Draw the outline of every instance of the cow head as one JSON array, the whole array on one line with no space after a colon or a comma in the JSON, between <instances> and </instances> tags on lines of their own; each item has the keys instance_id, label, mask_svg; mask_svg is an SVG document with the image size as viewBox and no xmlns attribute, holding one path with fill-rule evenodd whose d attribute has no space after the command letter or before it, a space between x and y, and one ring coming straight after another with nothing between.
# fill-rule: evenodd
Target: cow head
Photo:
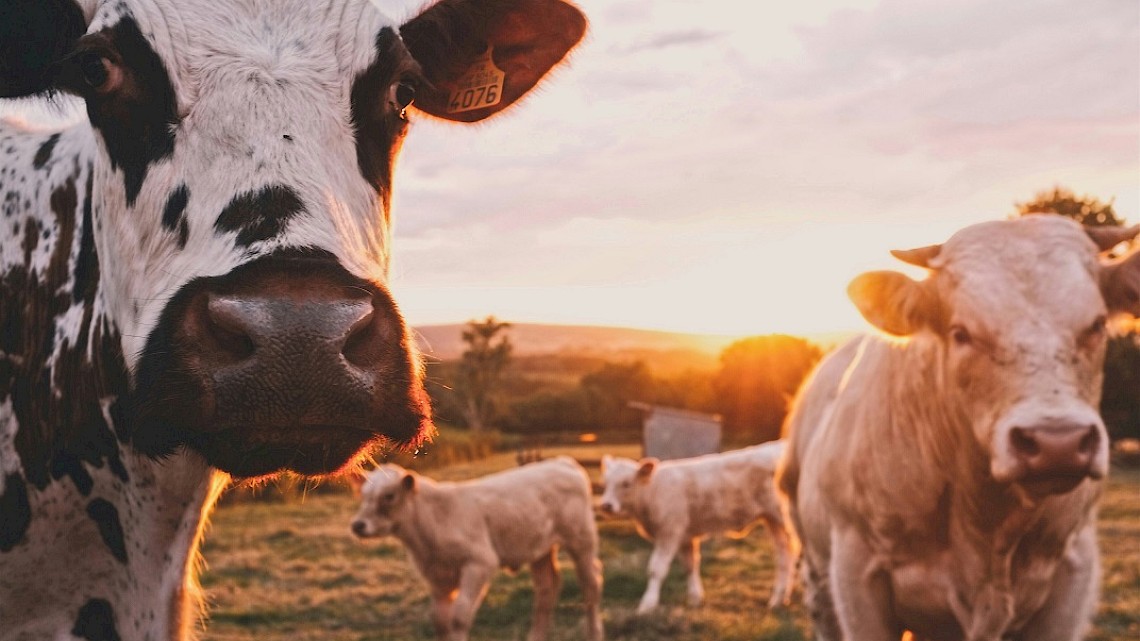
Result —
<instances>
[{"instance_id":1,"label":"cow head","mask_svg":"<svg viewBox=\"0 0 1140 641\"><path fill-rule=\"evenodd\" d=\"M600 505L602 511L607 514L621 514L640 503L642 493L651 480L659 462L656 458L645 458L638 462L628 458L603 455L601 469L604 489Z\"/></svg>"},{"instance_id":2,"label":"cow head","mask_svg":"<svg viewBox=\"0 0 1140 641\"><path fill-rule=\"evenodd\" d=\"M1137 234L1140 228L1110 232L1088 232L1070 220L1050 214L974 225L956 233L946 244L893 253L897 258L930 270L929 277L919 282L893 271L862 274L849 286L849 294L867 320L890 334L914 338L927 370L915 386L933 387L946 404L948 419L971 425L974 439L989 457L989 471L997 482L1018 484L1039 495L1069 491L1087 477L1102 478L1107 472L1109 442L1099 411L1106 338L1106 318L1115 312L1137 314L1140 288L1140 252L1115 262L1097 254Z\"/></svg>"},{"instance_id":3,"label":"cow head","mask_svg":"<svg viewBox=\"0 0 1140 641\"><path fill-rule=\"evenodd\" d=\"M419 481L417 476L401 467L393 464L385 464L372 471L368 476L361 490L362 504L351 524L353 534L361 538L383 537L393 534L398 528L399 517L414 496Z\"/></svg>"},{"instance_id":4,"label":"cow head","mask_svg":"<svg viewBox=\"0 0 1140 641\"><path fill-rule=\"evenodd\" d=\"M85 100L94 151L92 208L100 278L96 309L118 330L133 389L116 422L121 434L143 453L160 457L188 445L217 467L242 477L285 469L322 474L341 467L371 441L416 443L431 427L415 352L397 307L387 292L392 169L410 120L419 113L462 123L492 117L527 93L582 37L586 22L577 9L559 0L442 0L400 25L366 0L31 0L5 4L0 11L0 98L50 91L71 93Z\"/></svg>"}]
</instances>

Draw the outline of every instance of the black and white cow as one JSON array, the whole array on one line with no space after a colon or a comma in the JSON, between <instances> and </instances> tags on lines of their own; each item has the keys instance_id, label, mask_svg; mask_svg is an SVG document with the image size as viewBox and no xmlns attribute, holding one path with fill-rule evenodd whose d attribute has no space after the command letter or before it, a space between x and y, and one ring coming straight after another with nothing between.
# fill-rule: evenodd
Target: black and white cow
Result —
<instances>
[{"instance_id":1,"label":"black and white cow","mask_svg":"<svg viewBox=\"0 0 1140 641\"><path fill-rule=\"evenodd\" d=\"M227 476L252 477L287 469L310 475L336 472L376 442L412 446L432 429L419 364L402 319L386 289L392 168L408 124L408 107L447 120L473 122L495 114L528 92L581 39L586 21L576 8L558 0L443 0L401 25L366 0L0 0L0 98L66 91L85 100L88 121L60 131L37 131L15 122L0 122L0 640L185 640L196 625L194 568L204 517Z\"/></svg>"}]
</instances>

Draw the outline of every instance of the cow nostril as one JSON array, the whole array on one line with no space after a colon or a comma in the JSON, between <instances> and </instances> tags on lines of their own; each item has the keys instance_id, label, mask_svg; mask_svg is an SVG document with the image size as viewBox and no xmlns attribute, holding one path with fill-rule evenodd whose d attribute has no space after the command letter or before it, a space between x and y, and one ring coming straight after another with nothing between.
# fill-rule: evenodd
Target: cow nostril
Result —
<instances>
[{"instance_id":1,"label":"cow nostril","mask_svg":"<svg viewBox=\"0 0 1140 641\"><path fill-rule=\"evenodd\" d=\"M357 536L363 536L365 532L365 523L362 521L354 521L351 526L352 532Z\"/></svg>"},{"instance_id":2,"label":"cow nostril","mask_svg":"<svg viewBox=\"0 0 1140 641\"><path fill-rule=\"evenodd\" d=\"M247 358L255 352L255 345L248 331L246 321L240 313L239 304L234 301L210 296L206 308L206 324L209 334L216 342L221 351L238 360Z\"/></svg>"},{"instance_id":3,"label":"cow nostril","mask_svg":"<svg viewBox=\"0 0 1140 641\"><path fill-rule=\"evenodd\" d=\"M1027 457L1035 456L1040 453L1040 445L1034 437L1029 431L1022 428L1013 428L1010 433L1010 438L1011 444L1015 452L1019 455Z\"/></svg>"},{"instance_id":4,"label":"cow nostril","mask_svg":"<svg viewBox=\"0 0 1140 641\"><path fill-rule=\"evenodd\" d=\"M384 356L385 338L382 325L383 319L378 317L377 309L373 308L361 317L349 328L342 350L342 354L347 361L360 368L369 369Z\"/></svg>"},{"instance_id":5,"label":"cow nostril","mask_svg":"<svg viewBox=\"0 0 1140 641\"><path fill-rule=\"evenodd\" d=\"M1096 425L1090 425L1087 433L1080 439L1078 446L1078 452L1082 455L1090 455L1094 453L1099 443L1099 436Z\"/></svg>"}]
</instances>

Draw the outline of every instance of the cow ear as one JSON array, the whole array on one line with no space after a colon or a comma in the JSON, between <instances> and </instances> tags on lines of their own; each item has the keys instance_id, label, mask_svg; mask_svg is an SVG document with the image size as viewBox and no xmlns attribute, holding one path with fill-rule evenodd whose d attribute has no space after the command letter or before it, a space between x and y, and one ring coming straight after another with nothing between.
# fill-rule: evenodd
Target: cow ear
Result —
<instances>
[{"instance_id":1,"label":"cow ear","mask_svg":"<svg viewBox=\"0 0 1140 641\"><path fill-rule=\"evenodd\" d=\"M854 279L848 287L848 295L863 316L874 326L890 334L901 336L911 335L924 327L935 325L938 317L938 300L927 282L918 282L896 271L876 271L862 274Z\"/></svg>"},{"instance_id":2,"label":"cow ear","mask_svg":"<svg viewBox=\"0 0 1140 641\"><path fill-rule=\"evenodd\" d=\"M1107 307L1111 312L1129 314L1140 319L1140 249L1119 260L1105 264L1102 272L1101 283L1101 288Z\"/></svg>"},{"instance_id":3,"label":"cow ear","mask_svg":"<svg viewBox=\"0 0 1140 641\"><path fill-rule=\"evenodd\" d=\"M54 70L57 63L70 53L76 42L86 32L86 22L82 11L74 0L4 0L0 5L0 98L26 97L52 89Z\"/></svg>"},{"instance_id":4,"label":"cow ear","mask_svg":"<svg viewBox=\"0 0 1140 641\"><path fill-rule=\"evenodd\" d=\"M414 107L434 116L455 121L474 122L496 114L522 97L580 41L586 29L586 19L576 7L560 0L442 0L402 26L400 32L407 48L420 65L430 86L417 91Z\"/></svg>"},{"instance_id":5,"label":"cow ear","mask_svg":"<svg viewBox=\"0 0 1140 641\"><path fill-rule=\"evenodd\" d=\"M414 491L416 484L416 480L414 475L410 473L406 473L401 480L401 487L406 491Z\"/></svg>"},{"instance_id":6,"label":"cow ear","mask_svg":"<svg viewBox=\"0 0 1140 641\"><path fill-rule=\"evenodd\" d=\"M650 457L642 460L637 471L637 476L640 481L647 481L652 476L659 462L658 459Z\"/></svg>"},{"instance_id":7,"label":"cow ear","mask_svg":"<svg viewBox=\"0 0 1140 641\"><path fill-rule=\"evenodd\" d=\"M603 454L601 458L600 465L600 469L603 475L606 469L610 464L611 460L612 460L609 454Z\"/></svg>"}]
</instances>

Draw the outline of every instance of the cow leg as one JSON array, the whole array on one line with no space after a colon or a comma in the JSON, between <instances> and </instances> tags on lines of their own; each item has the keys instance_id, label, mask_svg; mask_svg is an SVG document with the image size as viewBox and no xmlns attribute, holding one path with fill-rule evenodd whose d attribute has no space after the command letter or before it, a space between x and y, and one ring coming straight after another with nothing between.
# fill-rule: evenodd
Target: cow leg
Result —
<instances>
[{"instance_id":1,"label":"cow leg","mask_svg":"<svg viewBox=\"0 0 1140 641\"><path fill-rule=\"evenodd\" d=\"M531 629L527 637L527 641L545 641L547 635L551 626L554 607L561 589L561 575L558 568L557 557L557 547L552 547L550 551L534 561L530 564L534 586L534 600L533 617Z\"/></svg>"},{"instance_id":2,"label":"cow leg","mask_svg":"<svg viewBox=\"0 0 1140 641\"><path fill-rule=\"evenodd\" d=\"M448 588L443 588L432 586L432 601L431 618L436 637L441 641L448 641L450 635L452 606L455 598L455 590Z\"/></svg>"},{"instance_id":3,"label":"cow leg","mask_svg":"<svg viewBox=\"0 0 1140 641\"><path fill-rule=\"evenodd\" d=\"M680 538L660 538L656 541L648 563L648 581L647 588L639 605L637 612L642 615L656 608L659 603L662 585L668 573L672 561L680 545Z\"/></svg>"},{"instance_id":4,"label":"cow leg","mask_svg":"<svg viewBox=\"0 0 1140 641\"><path fill-rule=\"evenodd\" d=\"M1049 595L1039 611L1030 621L1018 638L1027 641L1075 641L1083 639L1092 619L1099 593L1101 570L1094 526L1087 526L1074 543L1073 548L1063 557L1055 575Z\"/></svg>"},{"instance_id":5,"label":"cow leg","mask_svg":"<svg viewBox=\"0 0 1140 641\"><path fill-rule=\"evenodd\" d=\"M700 540L697 536L681 545L680 557L687 572L687 593L689 605L694 607L700 605L703 600L704 592L700 576L700 563L701 557Z\"/></svg>"},{"instance_id":6,"label":"cow leg","mask_svg":"<svg viewBox=\"0 0 1140 641\"><path fill-rule=\"evenodd\" d=\"M809 612L816 641L843 641L830 591L829 580L826 574L817 571L813 566L807 555L803 555L802 566L803 573L802 580L804 588L803 601Z\"/></svg>"},{"instance_id":7,"label":"cow leg","mask_svg":"<svg viewBox=\"0 0 1140 641\"><path fill-rule=\"evenodd\" d=\"M589 544L572 548L568 546L567 551L572 558L583 598L586 615L586 641L602 641L603 635L603 627L600 615L600 604L603 580L601 563L596 557L596 541Z\"/></svg>"},{"instance_id":8,"label":"cow leg","mask_svg":"<svg viewBox=\"0 0 1140 641\"><path fill-rule=\"evenodd\" d=\"M764 521L773 541L776 572L776 579L772 594L768 603L769 609L789 605L791 600L791 593L794 586L796 558L791 551L789 535L782 518L770 518L766 517Z\"/></svg>"},{"instance_id":9,"label":"cow leg","mask_svg":"<svg viewBox=\"0 0 1140 641\"><path fill-rule=\"evenodd\" d=\"M875 556L856 531L848 531L833 535L832 552L829 568L831 595L844 639L863 641L900 641L902 630L893 619L890 609L890 589L888 577L875 567Z\"/></svg>"},{"instance_id":10,"label":"cow leg","mask_svg":"<svg viewBox=\"0 0 1140 641\"><path fill-rule=\"evenodd\" d=\"M495 570L493 565L470 563L463 567L460 573L458 592L451 608L449 624L449 636L448 641L467 641L470 628L474 620L476 612L485 596L490 580Z\"/></svg>"}]
</instances>

